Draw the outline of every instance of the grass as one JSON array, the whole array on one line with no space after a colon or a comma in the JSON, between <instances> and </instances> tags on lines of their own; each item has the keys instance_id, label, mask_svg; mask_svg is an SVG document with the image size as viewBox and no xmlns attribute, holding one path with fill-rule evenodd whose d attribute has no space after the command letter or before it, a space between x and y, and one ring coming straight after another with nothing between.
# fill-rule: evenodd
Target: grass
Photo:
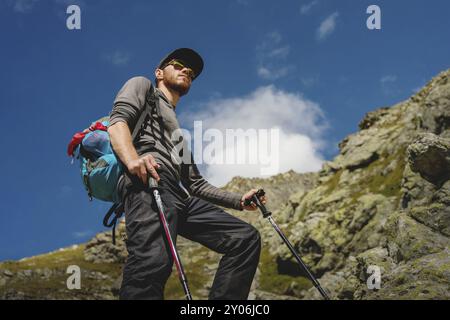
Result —
<instances>
[{"instance_id":1,"label":"grass","mask_svg":"<svg viewBox=\"0 0 450 320\"><path fill-rule=\"evenodd\" d=\"M335 191L339 184L340 178L343 172L343 169L340 169L326 182L322 185L327 188L326 189L325 193L328 195Z\"/></svg>"},{"instance_id":2,"label":"grass","mask_svg":"<svg viewBox=\"0 0 450 320\"><path fill-rule=\"evenodd\" d=\"M204 271L205 265L210 264L212 261L207 257L208 249L204 248L199 248L190 256L196 256L201 258L188 264L183 264L184 269L190 290L194 298L199 299L207 299L199 290L203 289L210 279ZM183 290L176 268L174 267L171 275L169 278L165 288L165 299L174 300L178 300L185 299Z\"/></svg>"},{"instance_id":3,"label":"grass","mask_svg":"<svg viewBox=\"0 0 450 320\"><path fill-rule=\"evenodd\" d=\"M377 169L382 169L390 165L393 161L397 161L397 166L385 176L378 174L373 174L369 176L366 181L368 187L371 193L378 193L383 195L387 197L393 197L400 198L401 190L401 183L403 175L404 170L406 165L405 158L406 147L402 146L396 153L389 155L385 155L378 160L368 166L369 171L377 172Z\"/></svg>"},{"instance_id":4,"label":"grass","mask_svg":"<svg viewBox=\"0 0 450 320\"><path fill-rule=\"evenodd\" d=\"M96 264L85 261L83 256L84 244L80 246L30 258L20 261L7 261L0 264L0 270L9 270L15 274L20 271L29 270L35 271L38 269L49 269L53 272L48 279L44 279L34 274L30 277L22 278L15 276L9 281L7 286L0 287L0 296L4 295L8 289L13 288L15 292L21 291L26 297L38 299L48 297L52 297L60 299L83 299L92 298L92 292L99 292L104 291L101 287L109 287L118 278L122 271L122 265L117 263L101 264ZM70 274L65 273L69 265L78 265L82 271L95 272L100 272L110 278L103 280L92 279L88 277L84 277L82 272L81 290L67 290L66 281Z\"/></svg>"},{"instance_id":5,"label":"grass","mask_svg":"<svg viewBox=\"0 0 450 320\"><path fill-rule=\"evenodd\" d=\"M387 197L395 197L399 199L401 195L401 184L406 163L405 158L406 146L402 146L398 151L392 154L384 154L377 160L368 165L365 170L365 177L360 183L353 185L351 189L355 191L351 195L350 205L355 204L360 196L367 193L381 194ZM324 185L326 192L327 196L339 188L339 181L343 171L342 168L328 181ZM394 161L398 161L394 169L384 176L379 173Z\"/></svg>"}]
</instances>

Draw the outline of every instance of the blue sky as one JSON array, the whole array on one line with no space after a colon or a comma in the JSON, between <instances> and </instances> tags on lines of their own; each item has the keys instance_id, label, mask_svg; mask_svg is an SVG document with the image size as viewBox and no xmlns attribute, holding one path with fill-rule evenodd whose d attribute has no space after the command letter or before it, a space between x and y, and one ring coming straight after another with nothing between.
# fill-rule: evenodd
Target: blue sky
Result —
<instances>
[{"instance_id":1,"label":"blue sky","mask_svg":"<svg viewBox=\"0 0 450 320\"><path fill-rule=\"evenodd\" d=\"M192 47L202 54L205 61L205 71L195 82L188 96L184 97L177 107L181 119L203 114L205 107L235 105L242 102L260 112L270 111L270 106L258 110L258 93L292 98L293 104L308 101L319 110L309 127L299 127L299 134L306 135L320 127L315 141L321 142L316 151L320 160L331 160L337 153L337 143L347 135L357 130L357 125L366 112L404 100L438 73L450 67L450 42L448 38L450 2L438 0L381 1L349 0L260 1L252 0L210 1L131 1L1 0L0 5L0 29L1 39L0 62L0 112L3 128L0 140L2 151L1 163L2 173L0 213L0 261L34 255L88 240L96 233L102 230L101 219L109 204L98 201L89 202L81 183L76 163L72 167L65 151L72 134L110 111L113 99L123 83L132 76L143 75L152 78L154 67L164 54L177 47ZM66 25L66 9L69 4L79 4L81 11L81 30L67 30ZM375 4L381 7L381 30L367 30L367 6ZM182 126L190 128L192 124L180 122ZM296 135L294 125L290 133Z\"/></svg>"}]
</instances>

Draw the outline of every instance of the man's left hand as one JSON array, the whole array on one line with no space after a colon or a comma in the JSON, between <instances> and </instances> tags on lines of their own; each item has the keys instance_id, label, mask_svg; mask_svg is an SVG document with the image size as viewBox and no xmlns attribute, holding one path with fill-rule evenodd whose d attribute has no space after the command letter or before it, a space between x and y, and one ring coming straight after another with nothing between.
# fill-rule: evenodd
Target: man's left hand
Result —
<instances>
[{"instance_id":1,"label":"man's left hand","mask_svg":"<svg viewBox=\"0 0 450 320\"><path fill-rule=\"evenodd\" d=\"M241 207L245 210L249 211L253 211L257 210L257 208L256 204L252 202L250 205L246 206L244 206L244 201L247 199L251 199L254 194L259 190L257 189L251 189L250 191L244 194L241 200ZM265 195L260 197L259 198L260 202L265 205L267 201L267 197Z\"/></svg>"}]
</instances>

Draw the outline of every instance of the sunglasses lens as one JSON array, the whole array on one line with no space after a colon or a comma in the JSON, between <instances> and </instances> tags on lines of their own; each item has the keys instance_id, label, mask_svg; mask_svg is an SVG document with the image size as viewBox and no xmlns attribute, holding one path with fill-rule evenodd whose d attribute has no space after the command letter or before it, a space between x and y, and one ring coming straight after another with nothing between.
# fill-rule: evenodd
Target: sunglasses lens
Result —
<instances>
[{"instance_id":1,"label":"sunglasses lens","mask_svg":"<svg viewBox=\"0 0 450 320\"><path fill-rule=\"evenodd\" d=\"M173 60L166 64L169 65L173 65L175 69L180 70L184 69L182 68L187 68L187 73L190 78L193 79L195 78L195 74L193 70L191 68L187 67L180 61L176 60Z\"/></svg>"}]
</instances>

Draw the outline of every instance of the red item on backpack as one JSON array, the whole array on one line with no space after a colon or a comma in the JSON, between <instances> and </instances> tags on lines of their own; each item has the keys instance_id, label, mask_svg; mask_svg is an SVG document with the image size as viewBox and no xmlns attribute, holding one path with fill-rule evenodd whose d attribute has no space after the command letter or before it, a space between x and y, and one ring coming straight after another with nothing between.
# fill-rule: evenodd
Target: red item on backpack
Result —
<instances>
[{"instance_id":1,"label":"red item on backpack","mask_svg":"<svg viewBox=\"0 0 450 320\"><path fill-rule=\"evenodd\" d=\"M85 131L81 132L75 133L70 142L68 146L68 148L67 152L69 156L73 157L73 154L76 147L81 143L84 138L89 132L83 132ZM92 131L98 130L107 131L107 127L100 122L96 122L95 124L90 126L88 129Z\"/></svg>"}]
</instances>

